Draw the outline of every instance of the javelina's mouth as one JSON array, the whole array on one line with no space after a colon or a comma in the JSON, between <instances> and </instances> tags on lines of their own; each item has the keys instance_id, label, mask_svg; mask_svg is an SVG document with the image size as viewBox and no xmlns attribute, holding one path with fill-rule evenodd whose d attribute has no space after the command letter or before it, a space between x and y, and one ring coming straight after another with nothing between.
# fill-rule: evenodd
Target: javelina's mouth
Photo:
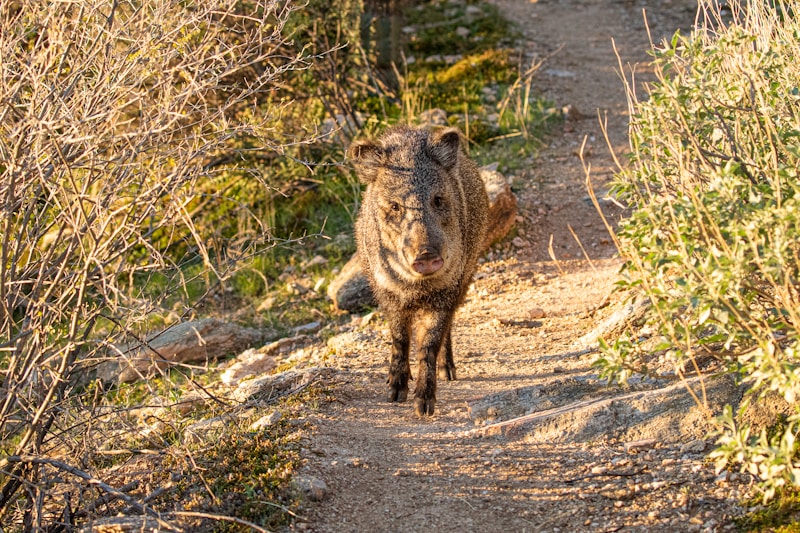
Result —
<instances>
[{"instance_id":1,"label":"javelina's mouth","mask_svg":"<svg viewBox=\"0 0 800 533\"><path fill-rule=\"evenodd\" d=\"M438 254L426 253L417 257L412 264L412 268L418 273L422 275L430 275L440 270L444 263L443 259Z\"/></svg>"}]
</instances>

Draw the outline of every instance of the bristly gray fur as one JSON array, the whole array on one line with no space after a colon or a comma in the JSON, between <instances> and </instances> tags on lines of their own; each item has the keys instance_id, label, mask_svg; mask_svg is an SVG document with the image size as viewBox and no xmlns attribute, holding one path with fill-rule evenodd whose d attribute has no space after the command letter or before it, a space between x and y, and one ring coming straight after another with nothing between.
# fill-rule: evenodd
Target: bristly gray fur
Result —
<instances>
[{"instance_id":1,"label":"bristly gray fur","mask_svg":"<svg viewBox=\"0 0 800 533\"><path fill-rule=\"evenodd\" d=\"M356 239L362 266L375 296L390 325L392 340L392 350L388 380L390 401L405 401L408 391L412 326L415 331L418 368L414 407L419 415L434 414L437 359L440 375L448 380L456 378L450 331L455 310L462 303L475 270L486 232L488 208L488 199L476 165L464 153L460 131L454 128L430 130L400 126L389 130L376 141L358 141L353 144L348 153L355 166L360 179L367 186L356 224Z\"/></svg>"}]
</instances>

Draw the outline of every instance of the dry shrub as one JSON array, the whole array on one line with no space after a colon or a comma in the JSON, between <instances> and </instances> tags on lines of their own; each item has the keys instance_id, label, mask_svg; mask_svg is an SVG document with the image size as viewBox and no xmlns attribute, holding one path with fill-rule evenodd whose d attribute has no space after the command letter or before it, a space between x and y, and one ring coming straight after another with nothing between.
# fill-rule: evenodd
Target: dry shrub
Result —
<instances>
[{"instance_id":1,"label":"dry shrub","mask_svg":"<svg viewBox=\"0 0 800 533\"><path fill-rule=\"evenodd\" d=\"M181 288L167 283L156 296L142 289L142 283L152 272L175 269L183 259L194 258L218 280L229 276L240 258L271 237L262 220L243 211L238 216L251 219L245 232L221 246L209 246L214 239L194 222L206 199L226 195L225 187L213 187L223 158L229 172L246 152L281 152L286 146L307 141L307 137L288 138L277 129L282 106L270 103L280 80L291 71L307 69L313 59L303 50L290 54L284 28L294 4L272 0L171 0L53 2L36 0L13 0L0 3L0 399L0 437L4 459L0 460L0 507L5 518L34 531L59 523L48 484L74 480L91 484L92 450L100 444L80 437L91 424L91 398L80 399L80 378L116 341L132 339L164 295ZM185 251L182 257L165 253L177 247Z\"/></svg>"}]
</instances>

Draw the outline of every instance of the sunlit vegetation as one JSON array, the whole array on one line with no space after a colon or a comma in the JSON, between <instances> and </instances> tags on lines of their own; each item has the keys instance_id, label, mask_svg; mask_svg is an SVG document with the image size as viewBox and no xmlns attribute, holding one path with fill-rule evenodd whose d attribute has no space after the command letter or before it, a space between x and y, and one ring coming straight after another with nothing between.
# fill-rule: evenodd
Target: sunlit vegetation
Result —
<instances>
[{"instance_id":1,"label":"sunlit vegetation","mask_svg":"<svg viewBox=\"0 0 800 533\"><path fill-rule=\"evenodd\" d=\"M678 378L707 368L732 374L751 388L739 414L729 409L718 419L717 448L711 455L718 469L736 468L757 478L765 502L780 494L795 498L788 488L800 485L800 464L797 453L799 376L797 370L800 317L800 184L798 180L800 125L800 45L795 2L730 1L724 13L715 2L703 2L704 23L690 35L676 34L671 41L657 44L653 52L658 82L650 86L648 99L637 101L631 90L631 164L619 172L615 186L620 198L636 210L620 227L619 236L626 259L624 286L643 289L652 304L649 318L661 341L641 351L639 341L625 336L606 345L597 365L609 380L625 381L632 373L646 371L653 351L667 361ZM770 429L751 427L741 419L749 404L782 398L790 414Z\"/></svg>"}]
</instances>

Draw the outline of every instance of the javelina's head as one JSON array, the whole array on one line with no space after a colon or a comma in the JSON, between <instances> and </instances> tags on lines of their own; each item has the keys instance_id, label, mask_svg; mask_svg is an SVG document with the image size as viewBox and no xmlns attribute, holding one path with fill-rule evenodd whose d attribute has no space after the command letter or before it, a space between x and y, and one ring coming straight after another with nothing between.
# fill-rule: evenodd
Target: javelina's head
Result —
<instances>
[{"instance_id":1,"label":"javelina's head","mask_svg":"<svg viewBox=\"0 0 800 533\"><path fill-rule=\"evenodd\" d=\"M463 206L463 195L458 168L461 137L457 129L452 128L431 132L421 129L400 127L390 130L376 142L360 141L353 144L348 153L355 164L360 180L367 185L364 201L366 211L374 222L370 239L379 239L378 249L385 262L395 274L409 281L442 277L457 268L462 258L462 237L458 225Z\"/></svg>"}]
</instances>

